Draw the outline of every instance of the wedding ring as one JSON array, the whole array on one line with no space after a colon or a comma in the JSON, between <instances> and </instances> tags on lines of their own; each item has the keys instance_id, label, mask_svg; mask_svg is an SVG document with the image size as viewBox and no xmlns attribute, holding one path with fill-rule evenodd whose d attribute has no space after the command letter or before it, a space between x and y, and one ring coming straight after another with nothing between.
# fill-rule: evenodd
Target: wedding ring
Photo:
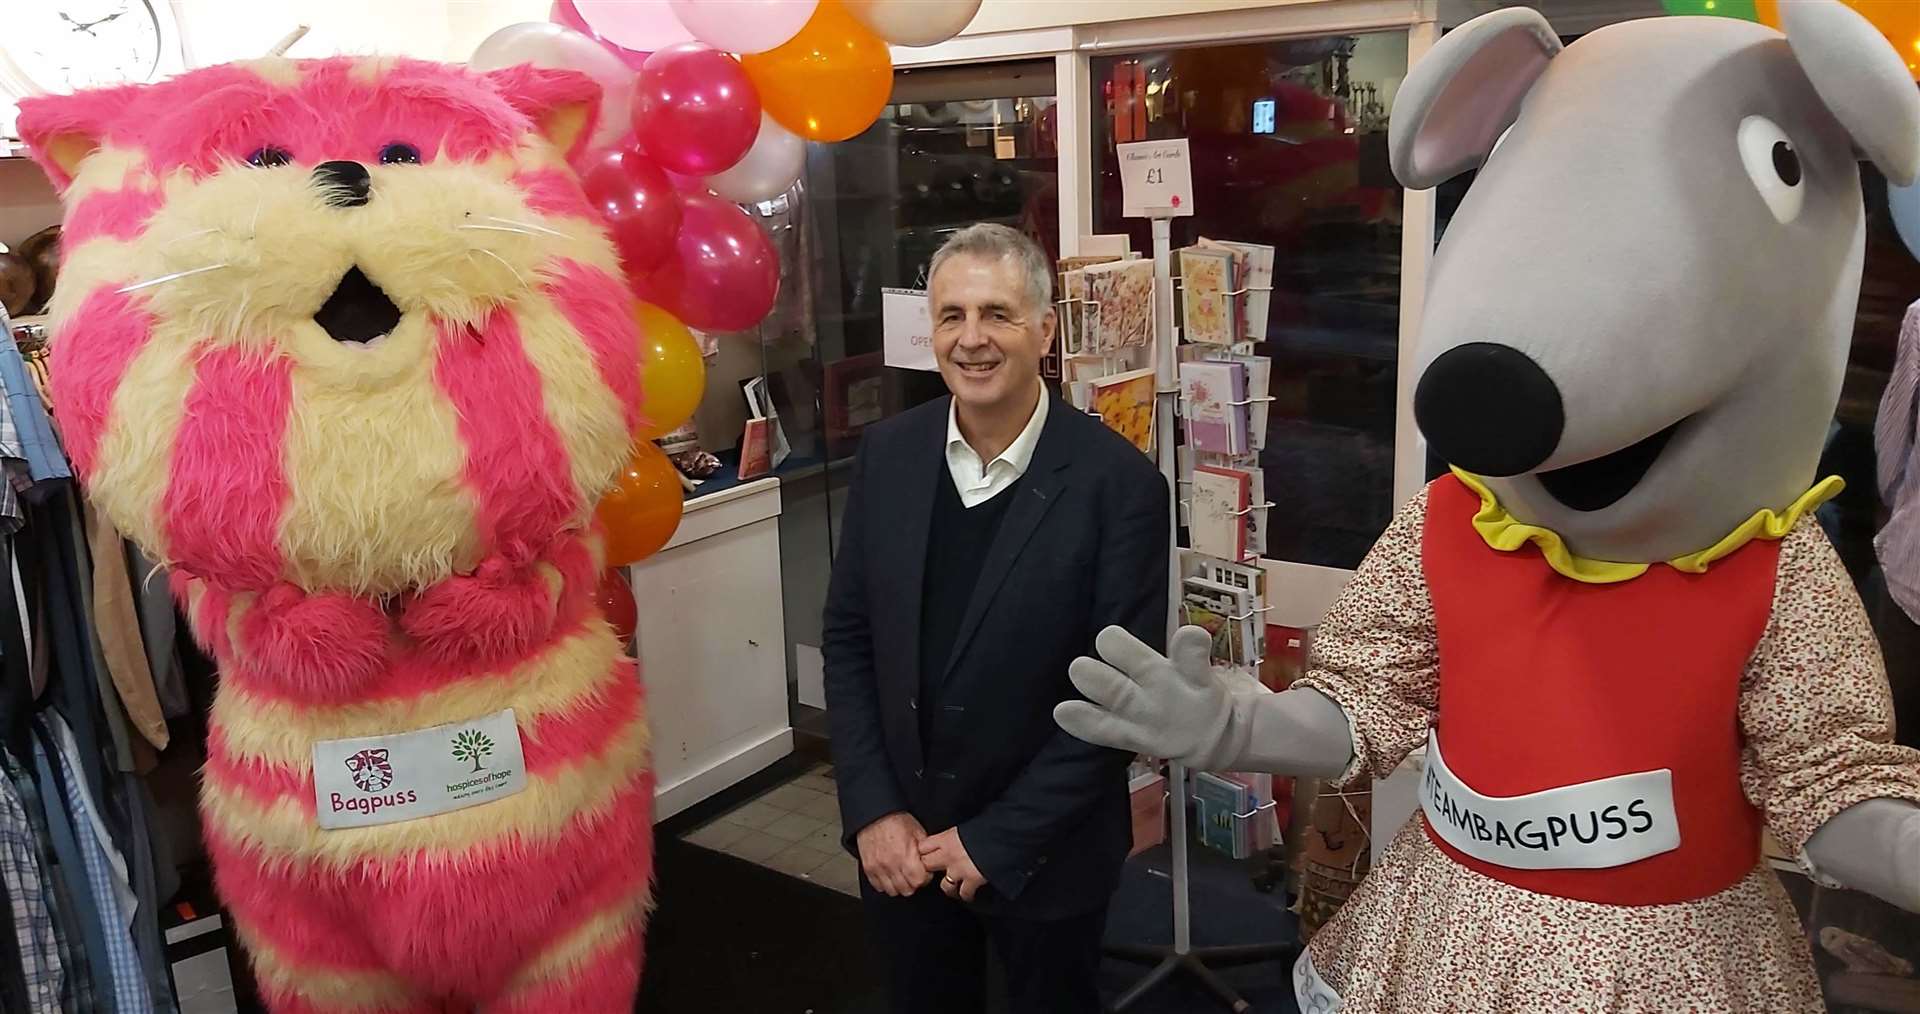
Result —
<instances>
[{"instance_id":1,"label":"wedding ring","mask_svg":"<svg viewBox=\"0 0 1920 1014\"><path fill-rule=\"evenodd\" d=\"M944 883L956 887L961 886L961 881L955 879L950 876L944 876L943 879Z\"/></svg>"}]
</instances>

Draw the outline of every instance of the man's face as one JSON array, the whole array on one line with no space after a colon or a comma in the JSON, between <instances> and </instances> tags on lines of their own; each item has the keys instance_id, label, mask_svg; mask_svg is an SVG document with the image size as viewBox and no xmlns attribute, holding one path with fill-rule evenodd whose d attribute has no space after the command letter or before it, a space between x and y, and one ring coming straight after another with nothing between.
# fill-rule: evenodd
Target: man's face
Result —
<instances>
[{"instance_id":1,"label":"man's face","mask_svg":"<svg viewBox=\"0 0 1920 1014\"><path fill-rule=\"evenodd\" d=\"M983 409L1022 405L1036 384L1040 360L1049 348L1055 332L1055 315L1051 306L1029 306L1030 295L1014 258L959 254L944 262L931 280L929 290L933 348L942 377L956 400L967 407Z\"/></svg>"}]
</instances>

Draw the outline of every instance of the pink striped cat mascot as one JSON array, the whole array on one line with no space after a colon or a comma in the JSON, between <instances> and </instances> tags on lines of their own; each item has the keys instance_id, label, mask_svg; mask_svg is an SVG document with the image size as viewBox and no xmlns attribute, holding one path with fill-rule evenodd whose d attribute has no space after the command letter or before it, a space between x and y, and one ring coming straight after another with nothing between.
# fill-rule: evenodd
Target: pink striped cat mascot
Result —
<instances>
[{"instance_id":1,"label":"pink striped cat mascot","mask_svg":"<svg viewBox=\"0 0 1920 1014\"><path fill-rule=\"evenodd\" d=\"M528 1012L629 1011L637 987L652 865L648 734L639 675L592 601L603 561L590 518L642 422L640 336L615 255L569 167L591 130L599 89L584 75L519 67L487 74L407 60L341 58L212 66L164 82L23 101L19 130L65 197L64 263L53 310L52 399L66 447L96 506L170 570L196 634L221 666L201 800L218 886L275 1012L468 1010Z\"/></svg>"}]
</instances>

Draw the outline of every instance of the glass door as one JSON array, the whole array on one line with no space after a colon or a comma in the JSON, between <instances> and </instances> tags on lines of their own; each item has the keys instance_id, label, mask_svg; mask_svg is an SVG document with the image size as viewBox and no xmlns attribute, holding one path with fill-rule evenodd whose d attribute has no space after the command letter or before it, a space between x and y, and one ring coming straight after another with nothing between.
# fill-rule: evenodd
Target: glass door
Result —
<instances>
[{"instance_id":1,"label":"glass door","mask_svg":"<svg viewBox=\"0 0 1920 1014\"><path fill-rule=\"evenodd\" d=\"M811 328L800 345L770 344L767 365L806 374L819 403L810 432L792 437L798 455L803 441L821 467L783 477L782 551L790 670L794 675L795 730L824 732L819 684L821 616L844 497L847 470L865 427L945 393L938 374L891 368L884 364L881 300L882 288L924 289L927 263L950 232L986 220L1019 228L1057 256L1059 215L1054 61L1042 60L896 71L892 103L873 126L856 138L830 145L810 145L804 183L807 205L803 251Z\"/></svg>"}]
</instances>

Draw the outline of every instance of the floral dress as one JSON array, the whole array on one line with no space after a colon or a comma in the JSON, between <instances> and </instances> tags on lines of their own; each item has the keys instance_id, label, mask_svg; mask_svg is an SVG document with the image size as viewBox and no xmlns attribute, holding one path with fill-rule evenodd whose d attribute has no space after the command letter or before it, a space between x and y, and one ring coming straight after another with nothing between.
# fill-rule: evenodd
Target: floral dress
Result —
<instances>
[{"instance_id":1,"label":"floral dress","mask_svg":"<svg viewBox=\"0 0 1920 1014\"><path fill-rule=\"evenodd\" d=\"M1745 1012L1823 1011L1807 943L1788 896L1764 861L1758 860L1707 895L1668 903L1605 903L1529 887L1524 876L1461 859L1421 813L1414 814L1337 916L1316 935L1294 971L1301 1009L1310 1012L1722 1011ZM1804 844L1828 819L1855 803L1882 796L1920 801L1920 753L1891 744L1892 707L1878 647L1851 581L1818 525L1797 509L1728 543L1710 566L1733 566L1748 542L1773 565L1771 597L1763 599L1751 653L1731 676L1729 714L1737 723L1726 762L1740 792L1779 844L1824 884L1804 855ZM1444 728L1440 629L1428 576L1429 502L1459 494L1444 476L1401 510L1317 632L1314 661L1296 685L1313 688L1337 702L1351 719L1354 761L1335 785L1386 775ZM1567 575L1577 572L1553 534L1500 521L1490 496L1477 487L1486 508L1472 520L1487 550ZM1456 697L1455 729L1471 726ZM1642 644L1640 650L1657 661L1660 647Z\"/></svg>"}]
</instances>

